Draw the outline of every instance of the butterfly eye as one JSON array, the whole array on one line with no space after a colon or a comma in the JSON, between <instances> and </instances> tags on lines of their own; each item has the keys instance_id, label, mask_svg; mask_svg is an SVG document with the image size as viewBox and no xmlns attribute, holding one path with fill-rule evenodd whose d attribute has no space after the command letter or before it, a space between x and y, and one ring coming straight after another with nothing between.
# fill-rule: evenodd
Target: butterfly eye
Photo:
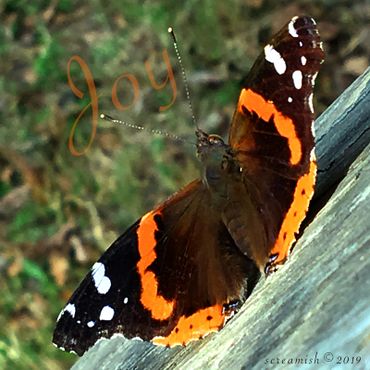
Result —
<instances>
[{"instance_id":1,"label":"butterfly eye","mask_svg":"<svg viewBox=\"0 0 370 370\"><path fill-rule=\"evenodd\" d=\"M211 145L224 145L224 141L223 140L220 136L216 135L209 135L208 140Z\"/></svg>"}]
</instances>

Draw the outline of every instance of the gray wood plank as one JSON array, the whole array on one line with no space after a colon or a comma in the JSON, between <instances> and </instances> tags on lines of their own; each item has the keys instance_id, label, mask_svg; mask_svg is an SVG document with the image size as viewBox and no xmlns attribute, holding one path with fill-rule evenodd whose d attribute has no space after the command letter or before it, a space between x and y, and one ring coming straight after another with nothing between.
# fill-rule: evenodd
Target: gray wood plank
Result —
<instances>
[{"instance_id":1,"label":"gray wood plank","mask_svg":"<svg viewBox=\"0 0 370 370\"><path fill-rule=\"evenodd\" d=\"M349 166L370 141L370 66L347 90L345 90L315 122L316 135L316 153L318 160L318 180L316 194L321 195L337 182L339 179L343 178Z\"/></svg>"}]
</instances>

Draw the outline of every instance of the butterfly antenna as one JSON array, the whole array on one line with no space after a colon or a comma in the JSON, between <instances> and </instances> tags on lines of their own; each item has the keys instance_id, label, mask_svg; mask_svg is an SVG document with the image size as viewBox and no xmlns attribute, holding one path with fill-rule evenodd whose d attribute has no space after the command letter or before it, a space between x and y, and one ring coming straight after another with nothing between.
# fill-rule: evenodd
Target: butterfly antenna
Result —
<instances>
[{"instance_id":1,"label":"butterfly antenna","mask_svg":"<svg viewBox=\"0 0 370 370\"><path fill-rule=\"evenodd\" d=\"M168 132L160 130L154 129L149 129L144 127L140 125L133 124L128 122L116 119L110 116L105 114L100 114L100 118L106 121L116 124L120 124L130 128L136 129L136 130L149 132L155 135L162 136L169 138L173 140L183 142L187 142L186 140L176 135L168 133Z\"/></svg>"},{"instance_id":2,"label":"butterfly antenna","mask_svg":"<svg viewBox=\"0 0 370 370\"><path fill-rule=\"evenodd\" d=\"M186 96L191 114L193 123L196 128L197 131L200 131L198 124L195 117L193 108L191 100L189 87L185 69L183 66L181 55L179 51L177 40L174 31L172 27L169 27L168 30L172 38L175 51L181 71L183 81L185 88Z\"/></svg>"}]
</instances>

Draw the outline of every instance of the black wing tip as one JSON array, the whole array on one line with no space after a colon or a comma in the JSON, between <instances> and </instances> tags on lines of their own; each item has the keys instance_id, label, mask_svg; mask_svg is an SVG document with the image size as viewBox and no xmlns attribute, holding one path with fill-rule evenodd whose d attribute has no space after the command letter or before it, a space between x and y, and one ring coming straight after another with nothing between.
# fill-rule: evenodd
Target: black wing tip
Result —
<instances>
[{"instance_id":1,"label":"black wing tip","mask_svg":"<svg viewBox=\"0 0 370 370\"><path fill-rule=\"evenodd\" d=\"M81 347L81 346L77 338L71 338L67 335L61 333L56 329L54 332L52 340L52 344L57 348L60 350L80 356L82 356L92 345L89 347Z\"/></svg>"},{"instance_id":2,"label":"black wing tip","mask_svg":"<svg viewBox=\"0 0 370 370\"><path fill-rule=\"evenodd\" d=\"M311 25L316 26L317 24L314 18L310 16L305 14L300 14L302 15L295 16L291 18L290 22L292 22L300 24Z\"/></svg>"},{"instance_id":3,"label":"black wing tip","mask_svg":"<svg viewBox=\"0 0 370 370\"><path fill-rule=\"evenodd\" d=\"M317 32L317 24L314 18L311 17L306 15L302 15L300 16L296 16L292 18L291 19L288 23L288 25L290 24L294 25L294 27L297 31L308 30L312 30Z\"/></svg>"}]
</instances>

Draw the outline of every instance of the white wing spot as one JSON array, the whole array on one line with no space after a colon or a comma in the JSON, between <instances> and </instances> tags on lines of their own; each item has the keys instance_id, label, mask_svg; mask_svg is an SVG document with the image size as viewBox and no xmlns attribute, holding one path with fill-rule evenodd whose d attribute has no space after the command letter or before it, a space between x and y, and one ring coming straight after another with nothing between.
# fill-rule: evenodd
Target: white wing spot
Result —
<instances>
[{"instance_id":1,"label":"white wing spot","mask_svg":"<svg viewBox=\"0 0 370 370\"><path fill-rule=\"evenodd\" d=\"M112 307L108 306L104 306L101 311L99 319L102 320L106 321L110 321L113 318L114 314L114 309Z\"/></svg>"},{"instance_id":2,"label":"white wing spot","mask_svg":"<svg viewBox=\"0 0 370 370\"><path fill-rule=\"evenodd\" d=\"M302 82L303 76L301 71L299 70L295 70L292 75L294 86L295 88L299 90L302 86Z\"/></svg>"},{"instance_id":3,"label":"white wing spot","mask_svg":"<svg viewBox=\"0 0 370 370\"><path fill-rule=\"evenodd\" d=\"M124 304L127 304L128 302L128 297L125 297L123 301Z\"/></svg>"},{"instance_id":4,"label":"white wing spot","mask_svg":"<svg viewBox=\"0 0 370 370\"><path fill-rule=\"evenodd\" d=\"M310 161L315 161L316 159L315 151L314 148L313 148L310 153Z\"/></svg>"},{"instance_id":5,"label":"white wing spot","mask_svg":"<svg viewBox=\"0 0 370 370\"><path fill-rule=\"evenodd\" d=\"M303 42L301 41L299 41L299 46L302 47L303 46Z\"/></svg>"},{"instance_id":6,"label":"white wing spot","mask_svg":"<svg viewBox=\"0 0 370 370\"><path fill-rule=\"evenodd\" d=\"M311 93L308 98L308 104L311 112L314 113L313 100L313 94Z\"/></svg>"},{"instance_id":7,"label":"white wing spot","mask_svg":"<svg viewBox=\"0 0 370 370\"><path fill-rule=\"evenodd\" d=\"M302 65L306 65L307 60L305 56L301 56L301 63Z\"/></svg>"},{"instance_id":8,"label":"white wing spot","mask_svg":"<svg viewBox=\"0 0 370 370\"><path fill-rule=\"evenodd\" d=\"M288 29L289 33L292 37L297 37L300 35L298 35L296 30L294 26L294 24L296 20L298 17L296 16L292 18L288 25Z\"/></svg>"},{"instance_id":9,"label":"white wing spot","mask_svg":"<svg viewBox=\"0 0 370 370\"><path fill-rule=\"evenodd\" d=\"M76 309L75 305L70 303L68 304L67 305L64 310L65 312L69 312L70 314L73 318L75 317Z\"/></svg>"},{"instance_id":10,"label":"white wing spot","mask_svg":"<svg viewBox=\"0 0 370 370\"><path fill-rule=\"evenodd\" d=\"M315 81L318 74L318 72L316 72L316 73L312 75L311 79L311 83L314 88L315 85Z\"/></svg>"},{"instance_id":11,"label":"white wing spot","mask_svg":"<svg viewBox=\"0 0 370 370\"><path fill-rule=\"evenodd\" d=\"M95 322L93 321L89 321L87 324L88 327L91 328L95 326Z\"/></svg>"},{"instance_id":12,"label":"white wing spot","mask_svg":"<svg viewBox=\"0 0 370 370\"><path fill-rule=\"evenodd\" d=\"M98 292L101 294L106 294L109 290L111 286L111 282L109 278L106 276L104 276L97 288Z\"/></svg>"},{"instance_id":13,"label":"white wing spot","mask_svg":"<svg viewBox=\"0 0 370 370\"><path fill-rule=\"evenodd\" d=\"M265 57L266 60L274 65L276 72L281 75L286 71L286 65L285 61L277 50L276 50L272 47L274 46L267 44L264 49Z\"/></svg>"},{"instance_id":14,"label":"white wing spot","mask_svg":"<svg viewBox=\"0 0 370 370\"><path fill-rule=\"evenodd\" d=\"M70 303L69 302L63 310L62 310L58 316L57 321L57 323L65 312L68 312L72 317L73 318L75 317L76 309L75 305Z\"/></svg>"},{"instance_id":15,"label":"white wing spot","mask_svg":"<svg viewBox=\"0 0 370 370\"><path fill-rule=\"evenodd\" d=\"M92 270L92 277L94 281L95 286L98 291L98 293L102 294L106 294L109 290L111 286L111 282L109 278L105 275L105 265L99 262L97 262L93 265Z\"/></svg>"},{"instance_id":16,"label":"white wing spot","mask_svg":"<svg viewBox=\"0 0 370 370\"><path fill-rule=\"evenodd\" d=\"M293 101L292 97L289 96L288 98L288 102L291 103Z\"/></svg>"}]
</instances>

